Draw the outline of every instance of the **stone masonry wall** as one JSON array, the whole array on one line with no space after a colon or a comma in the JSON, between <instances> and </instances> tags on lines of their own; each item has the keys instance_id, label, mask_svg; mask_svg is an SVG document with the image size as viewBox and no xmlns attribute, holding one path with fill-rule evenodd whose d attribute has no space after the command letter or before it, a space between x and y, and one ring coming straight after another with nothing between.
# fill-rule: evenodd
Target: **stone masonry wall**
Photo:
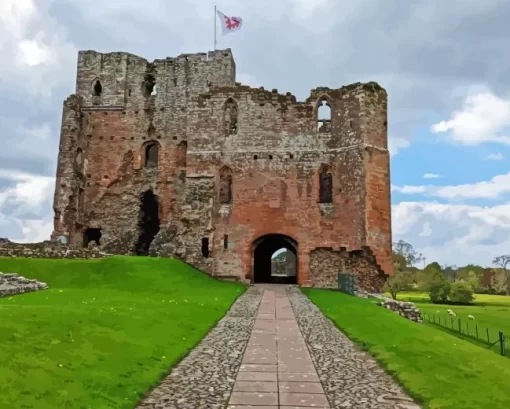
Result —
<instances>
[{"instance_id":1,"label":"stone masonry wall","mask_svg":"<svg viewBox=\"0 0 510 409\"><path fill-rule=\"evenodd\" d=\"M298 283L305 285L325 285L324 274L313 267L311 255L315 248L343 248L352 253L369 246L373 258L362 258L369 277L380 267L388 274L392 274L389 157L387 146L387 92L376 83L356 83L338 89L316 88L305 101L299 103L291 93L281 94L276 90L255 89L235 82L235 64L230 50L220 50L209 53L191 54L151 62L127 53L102 54L94 51L79 52L76 92L64 104L55 196L55 227L52 237L75 248L84 246L90 229L100 233L100 249L112 254L133 254L139 240L149 240L151 255L178 257L213 275L252 280L254 241L269 234L285 235L298 243L297 256ZM148 210L141 210L141 199L148 190L156 194L157 212L148 218L159 222L155 237L146 238L144 225ZM320 202L320 172L331 175L331 200ZM331 108L331 121L320 122L319 107L324 102ZM225 200L224 176L230 177L229 200ZM156 167L150 167L149 151L155 153ZM363 286L370 287L362 277L361 267L357 268Z\"/></svg>"},{"instance_id":2,"label":"stone masonry wall","mask_svg":"<svg viewBox=\"0 0 510 409\"><path fill-rule=\"evenodd\" d=\"M355 283L356 291L367 293L380 293L385 282L386 276L376 262L369 249L364 249L357 251L348 251L345 249L334 250L330 248L317 248L312 251L310 255L310 272L312 279L311 286L321 288L338 288L338 273L355 274Z\"/></svg>"},{"instance_id":3,"label":"stone masonry wall","mask_svg":"<svg viewBox=\"0 0 510 409\"><path fill-rule=\"evenodd\" d=\"M109 255L96 248L85 249L79 248L71 248L54 242L26 243L15 243L5 239L0 239L0 257L13 257L36 258L42 258L61 259L59 258L76 259L103 258Z\"/></svg>"}]
</instances>

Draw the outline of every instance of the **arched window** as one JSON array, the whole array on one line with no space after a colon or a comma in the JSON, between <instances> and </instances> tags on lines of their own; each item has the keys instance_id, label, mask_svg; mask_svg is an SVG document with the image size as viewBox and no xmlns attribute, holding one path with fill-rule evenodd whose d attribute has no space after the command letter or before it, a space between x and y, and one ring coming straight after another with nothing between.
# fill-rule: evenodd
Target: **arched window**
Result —
<instances>
[{"instance_id":1,"label":"arched window","mask_svg":"<svg viewBox=\"0 0 510 409\"><path fill-rule=\"evenodd\" d=\"M326 165L323 165L319 173L319 203L332 203L333 199L332 186L332 172L330 167Z\"/></svg>"},{"instance_id":2,"label":"arched window","mask_svg":"<svg viewBox=\"0 0 510 409\"><path fill-rule=\"evenodd\" d=\"M98 96L97 97L101 96L103 89L102 85L100 81L101 80L96 80L96 81L93 88L94 96Z\"/></svg>"},{"instance_id":3,"label":"arched window","mask_svg":"<svg viewBox=\"0 0 510 409\"><path fill-rule=\"evenodd\" d=\"M237 134L238 128L238 112L237 103L230 97L226 102L224 108L224 128L227 136Z\"/></svg>"},{"instance_id":4,"label":"arched window","mask_svg":"<svg viewBox=\"0 0 510 409\"><path fill-rule=\"evenodd\" d=\"M148 168L157 168L158 166L158 145L155 143L149 143L145 148L145 167Z\"/></svg>"},{"instance_id":5,"label":"arched window","mask_svg":"<svg viewBox=\"0 0 510 409\"><path fill-rule=\"evenodd\" d=\"M317 131L320 133L327 133L331 132L331 107L327 98L323 97L318 101L317 108Z\"/></svg>"},{"instance_id":6,"label":"arched window","mask_svg":"<svg viewBox=\"0 0 510 409\"><path fill-rule=\"evenodd\" d=\"M220 179L220 189L219 196L220 204L231 204L233 199L232 190L232 180L233 178L231 169L227 167L223 167L220 171L219 177Z\"/></svg>"}]
</instances>

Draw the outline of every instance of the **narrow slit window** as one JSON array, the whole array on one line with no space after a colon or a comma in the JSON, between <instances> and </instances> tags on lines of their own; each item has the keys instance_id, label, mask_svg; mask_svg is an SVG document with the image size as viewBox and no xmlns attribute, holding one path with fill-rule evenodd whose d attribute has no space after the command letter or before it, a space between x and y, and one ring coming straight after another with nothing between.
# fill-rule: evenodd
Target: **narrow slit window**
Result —
<instances>
[{"instance_id":1,"label":"narrow slit window","mask_svg":"<svg viewBox=\"0 0 510 409\"><path fill-rule=\"evenodd\" d=\"M224 113L224 125L225 131L227 136L237 134L238 128L238 108L236 103L231 97L225 102Z\"/></svg>"},{"instance_id":2,"label":"narrow slit window","mask_svg":"<svg viewBox=\"0 0 510 409\"><path fill-rule=\"evenodd\" d=\"M101 96L103 89L101 82L98 79L95 83L94 88L94 96Z\"/></svg>"},{"instance_id":3,"label":"narrow slit window","mask_svg":"<svg viewBox=\"0 0 510 409\"><path fill-rule=\"evenodd\" d=\"M228 249L228 235L224 235L223 246L225 250Z\"/></svg>"},{"instance_id":4,"label":"narrow slit window","mask_svg":"<svg viewBox=\"0 0 510 409\"><path fill-rule=\"evenodd\" d=\"M202 249L201 247L202 254L204 258L208 258L209 256L209 239L208 237L204 237L203 239L202 237Z\"/></svg>"},{"instance_id":5,"label":"narrow slit window","mask_svg":"<svg viewBox=\"0 0 510 409\"><path fill-rule=\"evenodd\" d=\"M231 168L225 167L220 170L220 192L219 194L220 204L231 204L233 199L232 188L232 181L233 177Z\"/></svg>"},{"instance_id":6,"label":"narrow slit window","mask_svg":"<svg viewBox=\"0 0 510 409\"><path fill-rule=\"evenodd\" d=\"M330 167L324 167L319 174L319 203L333 203L332 186L332 173Z\"/></svg>"}]
</instances>

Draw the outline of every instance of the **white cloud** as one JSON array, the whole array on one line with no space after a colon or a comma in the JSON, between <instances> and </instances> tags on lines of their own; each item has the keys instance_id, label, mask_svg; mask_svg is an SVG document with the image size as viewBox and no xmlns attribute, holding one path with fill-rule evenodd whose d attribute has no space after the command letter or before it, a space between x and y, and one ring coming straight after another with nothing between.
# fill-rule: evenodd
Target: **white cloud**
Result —
<instances>
[{"instance_id":1,"label":"white cloud","mask_svg":"<svg viewBox=\"0 0 510 409\"><path fill-rule=\"evenodd\" d=\"M394 156L398 154L398 152L402 149L407 148L410 146L410 142L407 140L403 138L399 138L393 137L390 136L388 142L388 147L390 154L390 156Z\"/></svg>"},{"instance_id":2,"label":"white cloud","mask_svg":"<svg viewBox=\"0 0 510 409\"><path fill-rule=\"evenodd\" d=\"M510 125L510 100L503 99L489 92L468 95L461 110L454 111L449 120L445 120L435 124L431 128L432 133L444 133L450 131L448 137L451 141L469 145L476 145L487 142L493 142L506 144L510 144L510 136L505 136L500 134Z\"/></svg>"},{"instance_id":3,"label":"white cloud","mask_svg":"<svg viewBox=\"0 0 510 409\"><path fill-rule=\"evenodd\" d=\"M0 169L0 182L8 183L7 187L0 189L0 225L2 225L2 236L5 232L9 232L8 237L16 241L28 242L45 240L49 239L52 227L52 216L49 212L53 195L54 187L54 178L46 177L8 170Z\"/></svg>"},{"instance_id":4,"label":"white cloud","mask_svg":"<svg viewBox=\"0 0 510 409\"><path fill-rule=\"evenodd\" d=\"M28 40L26 39L21 41L18 45L17 61L19 65L27 65L31 67L46 63L50 61L51 57L51 53L48 46L39 40Z\"/></svg>"},{"instance_id":5,"label":"white cloud","mask_svg":"<svg viewBox=\"0 0 510 409\"><path fill-rule=\"evenodd\" d=\"M17 39L22 38L26 31L31 20L36 12L35 3L31 0L3 0L0 3L0 35L0 46L8 40L9 37Z\"/></svg>"},{"instance_id":6,"label":"white cloud","mask_svg":"<svg viewBox=\"0 0 510 409\"><path fill-rule=\"evenodd\" d=\"M435 260L442 264L460 264L477 263L487 266L491 265L493 257L510 252L510 203L491 207L471 206L460 204L442 204L431 202L402 202L392 206L393 216L393 240L402 239L408 241L431 261Z\"/></svg>"},{"instance_id":7,"label":"white cloud","mask_svg":"<svg viewBox=\"0 0 510 409\"><path fill-rule=\"evenodd\" d=\"M435 197L447 199L473 199L480 198L493 199L498 198L506 194L510 193L510 171L509 173L495 176L490 181L482 181L470 184L438 186L428 185L421 185L415 186L411 185L397 186L392 185L392 191L398 192L404 194L424 194Z\"/></svg>"},{"instance_id":8,"label":"white cloud","mask_svg":"<svg viewBox=\"0 0 510 409\"><path fill-rule=\"evenodd\" d=\"M409 186L411 185L398 186L392 185L391 188L391 192L395 191L404 194L422 194L427 192L428 187L426 186Z\"/></svg>"},{"instance_id":9,"label":"white cloud","mask_svg":"<svg viewBox=\"0 0 510 409\"><path fill-rule=\"evenodd\" d=\"M0 180L5 180L15 183L15 187L8 188L0 193L0 208L9 203L18 205L15 214L28 211L40 213L43 209L41 209L41 205L52 196L52 189L54 185L54 178L42 176L26 174L26 173L9 170L0 169Z\"/></svg>"},{"instance_id":10,"label":"white cloud","mask_svg":"<svg viewBox=\"0 0 510 409\"><path fill-rule=\"evenodd\" d=\"M12 240L21 243L34 243L49 240L53 229L53 222L49 216L45 220L21 220L19 221L23 236L21 238L16 240L16 239Z\"/></svg>"},{"instance_id":11,"label":"white cloud","mask_svg":"<svg viewBox=\"0 0 510 409\"><path fill-rule=\"evenodd\" d=\"M431 227L430 222L426 221L423 225L422 231L418 234L422 237L427 237L431 236L432 232L432 228Z\"/></svg>"},{"instance_id":12,"label":"white cloud","mask_svg":"<svg viewBox=\"0 0 510 409\"><path fill-rule=\"evenodd\" d=\"M66 34L50 14L47 1L37 2L30 0L1 0L0 5L0 54L2 61L0 65L0 78L4 80L3 87L22 90L32 95L50 96L54 87L72 77L72 68L76 63L76 49L66 38ZM5 81L7 77L9 81Z\"/></svg>"},{"instance_id":13,"label":"white cloud","mask_svg":"<svg viewBox=\"0 0 510 409\"><path fill-rule=\"evenodd\" d=\"M423 175L423 179L433 179L442 178L442 175L431 173L426 173Z\"/></svg>"},{"instance_id":14,"label":"white cloud","mask_svg":"<svg viewBox=\"0 0 510 409\"><path fill-rule=\"evenodd\" d=\"M491 153L487 155L487 158L488 160L499 161L504 159L504 156L500 153Z\"/></svg>"},{"instance_id":15,"label":"white cloud","mask_svg":"<svg viewBox=\"0 0 510 409\"><path fill-rule=\"evenodd\" d=\"M293 0L292 2L295 6L294 12L297 16L301 18L305 18L309 17L316 12L328 6L331 0Z\"/></svg>"}]
</instances>

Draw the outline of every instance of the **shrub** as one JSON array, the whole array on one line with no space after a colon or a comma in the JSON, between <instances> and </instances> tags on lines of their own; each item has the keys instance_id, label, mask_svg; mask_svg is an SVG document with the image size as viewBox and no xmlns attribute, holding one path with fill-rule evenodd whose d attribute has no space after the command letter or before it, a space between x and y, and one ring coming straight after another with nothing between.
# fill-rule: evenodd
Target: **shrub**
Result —
<instances>
[{"instance_id":1,"label":"shrub","mask_svg":"<svg viewBox=\"0 0 510 409\"><path fill-rule=\"evenodd\" d=\"M423 289L427 291L429 295L430 299L432 303L447 303L450 292L451 286L450 282L446 280L444 273L441 271L436 269L431 271L424 275L423 285Z\"/></svg>"},{"instance_id":2,"label":"shrub","mask_svg":"<svg viewBox=\"0 0 510 409\"><path fill-rule=\"evenodd\" d=\"M451 289L451 283L445 280L434 280L429 283L429 288L428 290L431 302L434 303L446 303L449 297Z\"/></svg>"},{"instance_id":3,"label":"shrub","mask_svg":"<svg viewBox=\"0 0 510 409\"><path fill-rule=\"evenodd\" d=\"M474 292L472 286L467 282L463 281L459 281L452 284L451 285L450 298L451 302L460 303L471 303L474 299Z\"/></svg>"}]
</instances>

